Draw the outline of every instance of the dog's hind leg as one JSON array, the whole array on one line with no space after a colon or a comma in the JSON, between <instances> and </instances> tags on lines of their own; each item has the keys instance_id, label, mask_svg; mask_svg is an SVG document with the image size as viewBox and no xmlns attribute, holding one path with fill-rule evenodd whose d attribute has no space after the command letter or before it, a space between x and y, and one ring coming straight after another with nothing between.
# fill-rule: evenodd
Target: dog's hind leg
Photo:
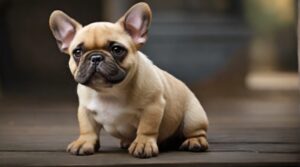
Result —
<instances>
[{"instance_id":1,"label":"dog's hind leg","mask_svg":"<svg viewBox=\"0 0 300 167\"><path fill-rule=\"evenodd\" d=\"M192 99L188 102L187 109L184 116L182 127L182 133L185 139L183 143L181 145L179 149L182 150L193 151L195 152L204 151L208 149L207 133L208 124L208 120L205 112L199 102L193 94L192 93L193 98L189 98Z\"/></svg>"}]
</instances>

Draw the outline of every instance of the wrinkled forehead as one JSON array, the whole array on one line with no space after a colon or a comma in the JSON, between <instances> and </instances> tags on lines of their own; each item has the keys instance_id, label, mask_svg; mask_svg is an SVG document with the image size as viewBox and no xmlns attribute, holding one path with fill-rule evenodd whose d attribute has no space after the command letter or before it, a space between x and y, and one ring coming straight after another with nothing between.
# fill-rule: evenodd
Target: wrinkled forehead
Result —
<instances>
[{"instance_id":1,"label":"wrinkled forehead","mask_svg":"<svg viewBox=\"0 0 300 167\"><path fill-rule=\"evenodd\" d=\"M131 44L129 35L123 30L123 29L120 25L106 22L101 22L97 23L93 23L86 26L79 30L76 34L71 44L71 48L75 48L78 45L82 44L87 50L96 49L102 48L107 46L108 44L112 42L116 42L120 43L126 47L129 48L130 42Z\"/></svg>"}]
</instances>

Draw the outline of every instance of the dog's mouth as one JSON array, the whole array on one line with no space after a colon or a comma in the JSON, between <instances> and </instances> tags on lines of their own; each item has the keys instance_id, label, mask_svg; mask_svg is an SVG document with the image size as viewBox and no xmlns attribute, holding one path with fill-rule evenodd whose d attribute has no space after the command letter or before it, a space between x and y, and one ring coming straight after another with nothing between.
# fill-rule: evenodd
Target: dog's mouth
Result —
<instances>
[{"instance_id":1,"label":"dog's mouth","mask_svg":"<svg viewBox=\"0 0 300 167\"><path fill-rule=\"evenodd\" d=\"M94 80L100 80L103 82L111 84L117 84L123 81L126 76L126 74L125 70L119 67L116 63L112 62L108 62L102 61L102 62L95 64L97 63L86 63L79 65L78 69L75 75L75 81L79 83L84 85L88 85Z\"/></svg>"},{"instance_id":2,"label":"dog's mouth","mask_svg":"<svg viewBox=\"0 0 300 167\"><path fill-rule=\"evenodd\" d=\"M89 83L92 77L96 71L96 65L91 63L88 66L86 65L83 66L85 67L80 67L84 65L79 66L76 73L75 74L75 81L81 84L84 84L85 85Z\"/></svg>"}]
</instances>

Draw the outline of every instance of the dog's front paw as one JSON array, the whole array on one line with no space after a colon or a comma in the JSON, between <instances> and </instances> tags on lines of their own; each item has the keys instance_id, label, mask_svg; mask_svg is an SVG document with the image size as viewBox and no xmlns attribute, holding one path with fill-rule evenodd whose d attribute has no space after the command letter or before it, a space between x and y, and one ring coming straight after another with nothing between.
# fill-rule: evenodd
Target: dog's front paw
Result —
<instances>
[{"instance_id":1,"label":"dog's front paw","mask_svg":"<svg viewBox=\"0 0 300 167\"><path fill-rule=\"evenodd\" d=\"M91 140L83 137L79 137L78 139L70 143L67 148L67 152L69 152L74 155L90 155L95 153L99 148L100 147L99 142L98 140Z\"/></svg>"},{"instance_id":2,"label":"dog's front paw","mask_svg":"<svg viewBox=\"0 0 300 167\"><path fill-rule=\"evenodd\" d=\"M159 152L155 137L141 136L137 136L136 138L131 144L128 150L130 154L136 157L141 158L149 158L155 156L157 156Z\"/></svg>"},{"instance_id":3,"label":"dog's front paw","mask_svg":"<svg viewBox=\"0 0 300 167\"><path fill-rule=\"evenodd\" d=\"M194 137L186 139L182 144L179 149L182 150L190 151L194 152L198 152L207 150L208 148L208 143L206 137L202 136L198 137Z\"/></svg>"}]
</instances>

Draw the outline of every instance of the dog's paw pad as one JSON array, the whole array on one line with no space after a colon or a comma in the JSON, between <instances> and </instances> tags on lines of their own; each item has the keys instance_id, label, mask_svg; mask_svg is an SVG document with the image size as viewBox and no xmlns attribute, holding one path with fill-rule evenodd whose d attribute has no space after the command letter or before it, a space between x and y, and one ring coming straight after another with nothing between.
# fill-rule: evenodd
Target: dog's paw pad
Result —
<instances>
[{"instance_id":1,"label":"dog's paw pad","mask_svg":"<svg viewBox=\"0 0 300 167\"><path fill-rule=\"evenodd\" d=\"M200 137L195 137L186 139L179 148L181 150L183 150L195 152L199 152L204 151L208 149L208 143L206 138L202 136Z\"/></svg>"}]
</instances>

